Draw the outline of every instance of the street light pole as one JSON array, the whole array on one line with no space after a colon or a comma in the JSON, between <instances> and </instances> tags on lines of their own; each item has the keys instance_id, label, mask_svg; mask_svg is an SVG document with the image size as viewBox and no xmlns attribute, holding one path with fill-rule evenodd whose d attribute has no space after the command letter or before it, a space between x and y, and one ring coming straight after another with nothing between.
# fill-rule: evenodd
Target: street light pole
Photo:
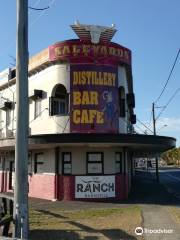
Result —
<instances>
[{"instance_id":1,"label":"street light pole","mask_svg":"<svg viewBox=\"0 0 180 240\"><path fill-rule=\"evenodd\" d=\"M153 101L152 105L152 109L153 121L153 132L156 137L156 126L155 111L155 105ZM155 159L156 163L156 179L158 183L159 181L159 177L158 162L158 158L157 155Z\"/></svg>"},{"instance_id":2,"label":"street light pole","mask_svg":"<svg viewBox=\"0 0 180 240\"><path fill-rule=\"evenodd\" d=\"M152 109L153 119L153 132L155 136L156 134L156 125L155 112L155 105L153 101L152 105Z\"/></svg>"},{"instance_id":3,"label":"street light pole","mask_svg":"<svg viewBox=\"0 0 180 240\"><path fill-rule=\"evenodd\" d=\"M14 203L14 212L15 228L14 237L19 238L28 239L28 131L29 127L28 125L29 117L28 94L28 0L17 0L17 34L16 57L16 114L16 120L17 118L16 127L16 133L15 156L15 180Z\"/></svg>"}]
</instances>

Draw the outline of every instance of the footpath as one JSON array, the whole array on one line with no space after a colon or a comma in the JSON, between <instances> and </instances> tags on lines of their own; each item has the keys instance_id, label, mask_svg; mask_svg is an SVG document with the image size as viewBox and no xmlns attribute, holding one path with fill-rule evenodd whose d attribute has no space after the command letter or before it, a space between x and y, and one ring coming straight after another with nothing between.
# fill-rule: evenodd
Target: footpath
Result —
<instances>
[{"instance_id":1,"label":"footpath","mask_svg":"<svg viewBox=\"0 0 180 240\"><path fill-rule=\"evenodd\" d=\"M133 185L133 190L128 201L129 203L133 204L137 204L141 207L142 211L143 225L143 232L144 230L143 236L145 240L180 240L180 224L178 224L168 210L171 207L175 207L180 208L180 201L173 196L172 194L168 193L164 186L160 183L157 183L152 174L145 172L137 172Z\"/></svg>"}]
</instances>

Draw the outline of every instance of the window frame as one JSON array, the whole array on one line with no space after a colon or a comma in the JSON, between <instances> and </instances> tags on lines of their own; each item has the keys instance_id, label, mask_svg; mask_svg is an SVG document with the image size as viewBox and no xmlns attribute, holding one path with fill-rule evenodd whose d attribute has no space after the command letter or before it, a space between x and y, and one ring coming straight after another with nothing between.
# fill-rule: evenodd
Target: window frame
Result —
<instances>
[{"instance_id":1,"label":"window frame","mask_svg":"<svg viewBox=\"0 0 180 240\"><path fill-rule=\"evenodd\" d=\"M53 100L52 107L53 115L58 115L62 116L63 115L67 115L68 113L68 104L65 96L65 99L57 98L58 97L53 97L52 102ZM60 104L61 105L62 102L64 105L64 112L59 111L61 110ZM57 112L55 109L55 101L58 105L57 111L58 110Z\"/></svg>"},{"instance_id":2,"label":"window frame","mask_svg":"<svg viewBox=\"0 0 180 240\"><path fill-rule=\"evenodd\" d=\"M72 175L72 153L70 152L62 152L62 175ZM69 173L65 173L65 168L63 167L67 164L69 164L71 167L71 172ZM65 159L65 155L69 155L70 157L70 161L66 161Z\"/></svg>"},{"instance_id":3,"label":"window frame","mask_svg":"<svg viewBox=\"0 0 180 240\"><path fill-rule=\"evenodd\" d=\"M12 116L12 112L11 109L7 109L6 112L6 128L7 128L11 125L12 119L10 118L12 118L11 114Z\"/></svg>"},{"instance_id":4,"label":"window frame","mask_svg":"<svg viewBox=\"0 0 180 240\"><path fill-rule=\"evenodd\" d=\"M39 118L37 117L41 116L42 108L42 99L40 98L38 98L34 100L34 119ZM39 105L40 103L40 107Z\"/></svg>"},{"instance_id":5,"label":"window frame","mask_svg":"<svg viewBox=\"0 0 180 240\"><path fill-rule=\"evenodd\" d=\"M37 162L37 157L40 155L44 155L44 153L42 152L38 152L40 153L35 153L34 156L34 174L41 174L45 171L39 172L38 169L38 165L44 165L44 159L43 162Z\"/></svg>"},{"instance_id":6,"label":"window frame","mask_svg":"<svg viewBox=\"0 0 180 240\"><path fill-rule=\"evenodd\" d=\"M1 127L4 125L2 124L3 122L3 111L4 110L0 109L0 129L4 127Z\"/></svg>"},{"instance_id":7,"label":"window frame","mask_svg":"<svg viewBox=\"0 0 180 240\"><path fill-rule=\"evenodd\" d=\"M69 113L69 93L67 91L66 87L62 84L57 84L53 89L52 93L49 99L49 115L52 116L67 116ZM61 104L63 104L64 111L63 112L59 111L61 110Z\"/></svg>"},{"instance_id":8,"label":"window frame","mask_svg":"<svg viewBox=\"0 0 180 240\"><path fill-rule=\"evenodd\" d=\"M86 155L86 174L89 175L104 175L104 153L102 152L87 152ZM89 167L88 169L89 164L96 164L94 163L101 164L101 171L102 169L101 173L97 172L99 173L93 173L89 172ZM97 161L89 161L89 155L92 154L100 154L101 156L101 160Z\"/></svg>"},{"instance_id":9,"label":"window frame","mask_svg":"<svg viewBox=\"0 0 180 240\"><path fill-rule=\"evenodd\" d=\"M123 154L122 152L115 152L115 173L118 174L122 174L123 172L123 156L122 158ZM119 171L117 171L117 166L116 168L117 164L118 162L119 164L120 168L119 166ZM116 155L117 157L117 153L120 157L119 161L118 159L117 161Z\"/></svg>"}]
</instances>

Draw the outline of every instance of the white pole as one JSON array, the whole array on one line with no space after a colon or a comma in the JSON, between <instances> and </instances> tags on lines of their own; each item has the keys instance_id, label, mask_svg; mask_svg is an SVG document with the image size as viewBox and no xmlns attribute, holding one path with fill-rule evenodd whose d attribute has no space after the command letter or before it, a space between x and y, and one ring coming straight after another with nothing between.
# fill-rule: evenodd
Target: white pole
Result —
<instances>
[{"instance_id":1,"label":"white pole","mask_svg":"<svg viewBox=\"0 0 180 240\"><path fill-rule=\"evenodd\" d=\"M14 210L15 230L14 234L16 238L28 239L28 127L29 112L28 99L28 0L17 0L17 29L16 64L16 108L16 133L15 156L15 181L14 204Z\"/></svg>"}]
</instances>

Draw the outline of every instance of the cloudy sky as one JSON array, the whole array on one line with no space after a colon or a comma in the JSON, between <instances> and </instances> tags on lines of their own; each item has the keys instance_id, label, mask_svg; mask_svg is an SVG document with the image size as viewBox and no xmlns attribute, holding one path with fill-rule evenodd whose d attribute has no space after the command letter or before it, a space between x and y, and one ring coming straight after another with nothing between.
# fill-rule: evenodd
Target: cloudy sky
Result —
<instances>
[{"instance_id":1,"label":"cloudy sky","mask_svg":"<svg viewBox=\"0 0 180 240\"><path fill-rule=\"evenodd\" d=\"M29 9L29 50L30 56L56 42L77 37L69 26L76 20L84 24L93 24L109 26L114 23L118 31L113 39L113 41L125 46L132 50L132 63L134 83L134 89L136 100L136 107L137 120L136 130L141 133L147 130L148 135L152 133L139 122L143 122L152 130L152 102L156 100L160 94L167 80L180 46L179 14L180 4L180 0L150 0L97 0L75 0L29 0L29 6L39 8L50 6L46 11L36 11ZM155 113L157 117L175 93L173 98L157 120L157 133L160 135L165 135L177 138L177 146L180 146L180 109L179 105L180 99L180 91L176 90L180 88L180 57L178 57L175 67L163 94L156 104ZM15 64L16 28L16 0L1 1L0 16L1 33L0 44L0 71Z\"/></svg>"}]
</instances>

